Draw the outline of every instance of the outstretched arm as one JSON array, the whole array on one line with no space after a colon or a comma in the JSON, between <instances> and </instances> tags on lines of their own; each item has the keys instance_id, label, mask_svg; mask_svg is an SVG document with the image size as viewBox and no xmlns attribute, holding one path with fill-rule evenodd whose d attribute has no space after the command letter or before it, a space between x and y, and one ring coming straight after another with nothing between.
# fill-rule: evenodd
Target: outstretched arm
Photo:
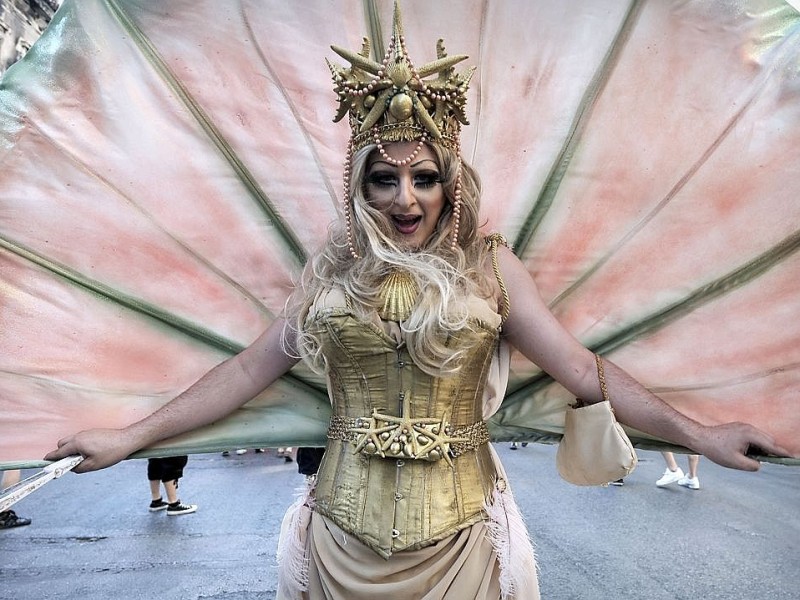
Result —
<instances>
[{"instance_id":1,"label":"outstretched arm","mask_svg":"<svg viewBox=\"0 0 800 600\"><path fill-rule=\"evenodd\" d=\"M213 368L187 390L149 416L122 429L98 429L80 432L58 441L58 448L45 456L45 460L57 460L73 454L82 454L86 459L74 470L80 473L113 465L138 450L159 441L214 422L226 416L254 397L292 367L299 360L286 354L282 340L285 321L277 319L264 333L242 352ZM287 343L290 349L295 345L290 338Z\"/></svg>"},{"instance_id":2,"label":"outstretched arm","mask_svg":"<svg viewBox=\"0 0 800 600\"><path fill-rule=\"evenodd\" d=\"M508 248L499 248L500 269L510 297L510 314L504 326L504 333L509 342L523 354L578 397L590 403L600 401L602 397L593 354L563 328L544 303L533 280L520 260ZM788 456L788 451L774 443L770 436L754 427L743 423L731 423L714 427L706 426L681 414L646 389L619 367L604 358L606 381L611 401L620 422L644 432L686 447L722 465L747 470L758 470L759 463L746 455L753 445L762 451L781 456Z\"/></svg>"}]
</instances>

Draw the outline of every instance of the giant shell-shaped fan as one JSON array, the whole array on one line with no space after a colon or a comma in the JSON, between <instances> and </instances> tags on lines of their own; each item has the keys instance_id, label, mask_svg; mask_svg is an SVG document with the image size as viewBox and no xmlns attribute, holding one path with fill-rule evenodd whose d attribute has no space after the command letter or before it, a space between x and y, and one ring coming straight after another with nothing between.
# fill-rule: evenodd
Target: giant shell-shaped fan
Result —
<instances>
[{"instance_id":1,"label":"giant shell-shaped fan","mask_svg":"<svg viewBox=\"0 0 800 600\"><path fill-rule=\"evenodd\" d=\"M145 416L194 382L201 374L250 343L280 313L295 278L337 217L348 126L331 122L337 109L325 60L335 58L329 45L356 48L367 31L376 57L382 56L393 10L389 2L336 0L218 2L210 0L66 0L39 41L0 81L0 466L34 466L66 434L93 426L120 427ZM800 228L800 16L783 0L722 1L645 0L456 2L403 1L405 42L418 64L435 61L437 38L479 67L471 81L461 148L482 177L484 230L502 232L528 267L557 317L577 338L616 362L672 405L704 423L748 420L800 455ZM150 452L198 452L245 446L318 445L324 442L329 412L324 380L300 365L228 419L164 443ZM564 406L574 399L534 365L515 355L506 398L489 425L495 439L557 440L562 430ZM632 430L637 445L660 443Z\"/></svg>"}]
</instances>

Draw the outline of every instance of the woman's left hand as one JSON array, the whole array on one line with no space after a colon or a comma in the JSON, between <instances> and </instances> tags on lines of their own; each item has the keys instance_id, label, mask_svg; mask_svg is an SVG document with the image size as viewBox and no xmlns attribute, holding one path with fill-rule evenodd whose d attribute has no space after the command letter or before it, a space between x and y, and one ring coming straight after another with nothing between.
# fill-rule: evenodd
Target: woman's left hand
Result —
<instances>
[{"instance_id":1,"label":"woman's left hand","mask_svg":"<svg viewBox=\"0 0 800 600\"><path fill-rule=\"evenodd\" d=\"M739 421L720 425L706 427L702 435L692 449L716 463L727 467L750 471L757 471L760 467L760 463L752 456L757 455L772 455L782 457L791 457L790 453L784 448L775 443L771 436L751 425Z\"/></svg>"}]
</instances>

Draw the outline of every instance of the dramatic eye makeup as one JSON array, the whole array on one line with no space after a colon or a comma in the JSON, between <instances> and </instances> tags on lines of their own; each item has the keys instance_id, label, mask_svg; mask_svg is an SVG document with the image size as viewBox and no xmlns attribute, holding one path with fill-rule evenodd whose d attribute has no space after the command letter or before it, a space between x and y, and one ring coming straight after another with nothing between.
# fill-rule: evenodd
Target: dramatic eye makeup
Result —
<instances>
[{"instance_id":1,"label":"dramatic eye makeup","mask_svg":"<svg viewBox=\"0 0 800 600\"><path fill-rule=\"evenodd\" d=\"M439 172L433 169L423 169L412 174L412 183L415 188L425 189L430 188L442 182ZM398 176L392 171L379 169L369 173L366 178L366 183L380 187L390 187L398 184Z\"/></svg>"},{"instance_id":2,"label":"dramatic eye makeup","mask_svg":"<svg viewBox=\"0 0 800 600\"><path fill-rule=\"evenodd\" d=\"M429 188L434 186L437 184L442 182L439 172L434 170L425 170L413 173L413 183L414 187L423 188Z\"/></svg>"},{"instance_id":3,"label":"dramatic eye makeup","mask_svg":"<svg viewBox=\"0 0 800 600\"><path fill-rule=\"evenodd\" d=\"M397 177L393 172L386 170L379 169L369 173L366 178L366 183L380 187L389 187L397 184Z\"/></svg>"}]
</instances>

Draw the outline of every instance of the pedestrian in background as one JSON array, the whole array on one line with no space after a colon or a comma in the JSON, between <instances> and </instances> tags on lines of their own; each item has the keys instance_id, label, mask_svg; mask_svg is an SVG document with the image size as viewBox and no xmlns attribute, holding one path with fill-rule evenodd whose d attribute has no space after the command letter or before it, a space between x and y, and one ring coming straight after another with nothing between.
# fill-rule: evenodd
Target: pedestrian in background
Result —
<instances>
[{"instance_id":1,"label":"pedestrian in background","mask_svg":"<svg viewBox=\"0 0 800 600\"><path fill-rule=\"evenodd\" d=\"M657 487L664 487L673 483L678 483L678 485L694 490L700 489L699 479L697 475L700 455L694 454L688 455L688 475L684 474L683 470L679 467L672 452L661 452L664 458L667 466L662 476L656 482Z\"/></svg>"},{"instance_id":2,"label":"pedestrian in background","mask_svg":"<svg viewBox=\"0 0 800 600\"><path fill-rule=\"evenodd\" d=\"M31 519L20 517L12 510L0 511L0 529L7 529L31 524ZM5 489L14 485L20 481L21 475L20 470L10 470L4 472L0 477L1 482L0 489Z\"/></svg>"},{"instance_id":3,"label":"pedestrian in background","mask_svg":"<svg viewBox=\"0 0 800 600\"><path fill-rule=\"evenodd\" d=\"M167 515L174 516L193 513L197 510L197 505L191 504L183 504L180 500L177 492L179 479L183 476L183 470L188 462L188 455L148 459L147 474L150 486L151 495L150 512L157 512L166 510ZM164 502L161 492L162 484L168 500Z\"/></svg>"}]
</instances>

